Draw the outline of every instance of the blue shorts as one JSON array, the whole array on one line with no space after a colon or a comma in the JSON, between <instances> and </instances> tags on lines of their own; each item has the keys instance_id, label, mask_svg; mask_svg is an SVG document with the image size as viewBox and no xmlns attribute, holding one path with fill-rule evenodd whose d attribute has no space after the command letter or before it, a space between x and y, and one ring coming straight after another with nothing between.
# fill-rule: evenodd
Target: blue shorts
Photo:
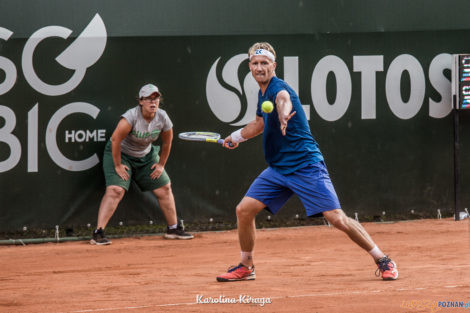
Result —
<instances>
[{"instance_id":1,"label":"blue shorts","mask_svg":"<svg viewBox=\"0 0 470 313\"><path fill-rule=\"evenodd\" d=\"M255 180L250 187L246 195L259 201L266 205L267 210L274 214L281 208L294 193L301 199L306 211L308 217L322 212L340 208L340 204L324 162L321 161L302 168L288 175L283 175L275 171L273 168L269 167L262 172Z\"/></svg>"}]
</instances>

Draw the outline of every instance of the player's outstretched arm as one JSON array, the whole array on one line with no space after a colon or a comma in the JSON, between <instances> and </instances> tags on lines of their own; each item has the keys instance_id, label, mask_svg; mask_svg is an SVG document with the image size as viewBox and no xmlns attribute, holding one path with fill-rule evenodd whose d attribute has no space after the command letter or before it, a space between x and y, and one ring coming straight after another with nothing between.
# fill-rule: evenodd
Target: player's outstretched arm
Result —
<instances>
[{"instance_id":1,"label":"player's outstretched arm","mask_svg":"<svg viewBox=\"0 0 470 313\"><path fill-rule=\"evenodd\" d=\"M230 135L224 139L224 144L223 146L230 149L234 149L238 147L239 143L245 141L254 137L264 132L264 121L262 117L256 115L256 119L251 122L244 127L234 132ZM232 142L232 146L228 145Z\"/></svg>"},{"instance_id":2,"label":"player's outstretched arm","mask_svg":"<svg viewBox=\"0 0 470 313\"><path fill-rule=\"evenodd\" d=\"M281 90L277 95L275 101L279 119L280 123L280 128L283 136L285 136L288 122L296 113L296 111L291 112L293 107L290 97L289 93L285 90Z\"/></svg>"}]
</instances>

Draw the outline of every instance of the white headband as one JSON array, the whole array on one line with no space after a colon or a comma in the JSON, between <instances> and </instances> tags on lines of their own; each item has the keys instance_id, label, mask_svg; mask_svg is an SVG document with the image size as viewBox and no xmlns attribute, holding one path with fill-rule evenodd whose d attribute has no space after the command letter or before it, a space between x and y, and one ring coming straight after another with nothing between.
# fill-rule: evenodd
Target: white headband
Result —
<instances>
[{"instance_id":1,"label":"white headband","mask_svg":"<svg viewBox=\"0 0 470 313\"><path fill-rule=\"evenodd\" d=\"M275 59L274 54L267 50L263 49L256 49L254 53L255 54L250 55L250 60L251 60L253 56L263 55L264 56L268 57L271 61L275 62Z\"/></svg>"}]
</instances>

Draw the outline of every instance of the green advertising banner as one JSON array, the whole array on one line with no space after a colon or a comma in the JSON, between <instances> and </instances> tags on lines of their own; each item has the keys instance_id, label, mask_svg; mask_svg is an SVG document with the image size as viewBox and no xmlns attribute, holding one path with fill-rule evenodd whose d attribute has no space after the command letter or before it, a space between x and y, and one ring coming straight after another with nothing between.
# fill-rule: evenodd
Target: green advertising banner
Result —
<instances>
[{"instance_id":1,"label":"green advertising banner","mask_svg":"<svg viewBox=\"0 0 470 313\"><path fill-rule=\"evenodd\" d=\"M202 14L200 8L187 20L181 19L189 14L185 1L151 3L153 10L132 10L123 2L102 1L99 6L90 1L66 2L58 1L1 1L0 19L0 230L16 230L26 225L30 227L52 227L56 225L94 225L100 201L105 189L101 162L104 148L122 114L137 104L137 92L145 83L153 83L162 90L164 108L174 124L174 133L197 130L219 132L224 136L254 120L258 88L248 69L247 50L256 41L269 41L277 51L277 75L285 80L298 92L315 138L319 144L343 208L346 212L369 216L385 214L392 216L435 216L436 209L451 212L453 204L453 130L451 94L451 70L452 54L470 52L470 28L454 21L443 22L434 28L409 23L394 28L391 14L381 22L363 24L351 17L362 7L354 7L353 11L338 13L335 32L328 31L336 24L324 19L310 22L300 19L282 27L264 21L259 24L243 20L241 6L247 3L231 4L237 18L223 20L230 9L211 1L205 1L218 9ZM240 145L238 149L230 151L216 145L181 141L175 136L171 153L166 169L170 176L179 215L190 222L212 218L235 221L235 207L253 180L266 166L261 145L261 136ZM110 224L123 220L139 223L162 218L155 199L134 185L119 206ZM467 158L470 152L467 144L470 119L468 112L461 112L461 177L463 184L470 179ZM268 9L276 15L285 6L291 14L307 15L313 3L291 6L282 1L274 1L278 5ZM294 198L281 212L281 217L303 212L300 201ZM321 9L333 11L334 5L315 5L314 15ZM463 206L470 201L470 196L462 193ZM429 12L445 7L438 3ZM151 2L137 1L135 7ZM66 10L68 6L77 9L77 13ZM161 25L153 20L161 16ZM210 24L204 14L211 15Z\"/></svg>"}]
</instances>

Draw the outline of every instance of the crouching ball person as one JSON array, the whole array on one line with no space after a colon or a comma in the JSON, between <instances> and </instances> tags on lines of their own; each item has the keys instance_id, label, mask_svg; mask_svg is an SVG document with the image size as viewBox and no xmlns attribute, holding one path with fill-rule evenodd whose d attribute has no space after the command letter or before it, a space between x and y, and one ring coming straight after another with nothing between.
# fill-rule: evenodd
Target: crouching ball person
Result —
<instances>
[{"instance_id":1,"label":"crouching ball person","mask_svg":"<svg viewBox=\"0 0 470 313\"><path fill-rule=\"evenodd\" d=\"M296 93L287 83L275 76L276 54L272 46L267 43L256 43L249 50L249 68L260 89L258 95L257 115L255 120L233 133L224 140L224 148L235 149L242 142L263 133L263 148L268 167L254 181L244 197L236 208L239 241L241 249L241 261L238 266L231 267L227 272L217 277L217 281L222 282L249 280L255 279L255 271L253 259L253 253L255 241L255 217L264 207L274 215L294 193L298 195L304 206L308 217L320 213L334 226L348 235L354 242L371 255L377 265L376 274L386 280L394 280L398 278L397 265L380 250L363 227L356 221L346 216L342 210L319 148L311 133L306 116ZM262 104L265 100L273 103L273 110L268 109L269 113L262 112Z\"/></svg>"},{"instance_id":2,"label":"crouching ball person","mask_svg":"<svg viewBox=\"0 0 470 313\"><path fill-rule=\"evenodd\" d=\"M171 187L170 179L164 168L170 153L173 136L172 123L166 112L159 108L161 94L155 85L147 84L139 90L139 105L124 113L105 148L103 159L103 168L107 187L99 208L97 227L90 242L97 245L108 245L112 242L105 237L104 230L128 188L132 179L137 183L142 191L152 191L158 201L168 225L167 230L164 237L168 239L192 239L193 235L185 232L183 226L178 222L177 217L175 203ZM160 136L162 140L162 144L160 156L158 154L158 149L152 144Z\"/></svg>"}]
</instances>

